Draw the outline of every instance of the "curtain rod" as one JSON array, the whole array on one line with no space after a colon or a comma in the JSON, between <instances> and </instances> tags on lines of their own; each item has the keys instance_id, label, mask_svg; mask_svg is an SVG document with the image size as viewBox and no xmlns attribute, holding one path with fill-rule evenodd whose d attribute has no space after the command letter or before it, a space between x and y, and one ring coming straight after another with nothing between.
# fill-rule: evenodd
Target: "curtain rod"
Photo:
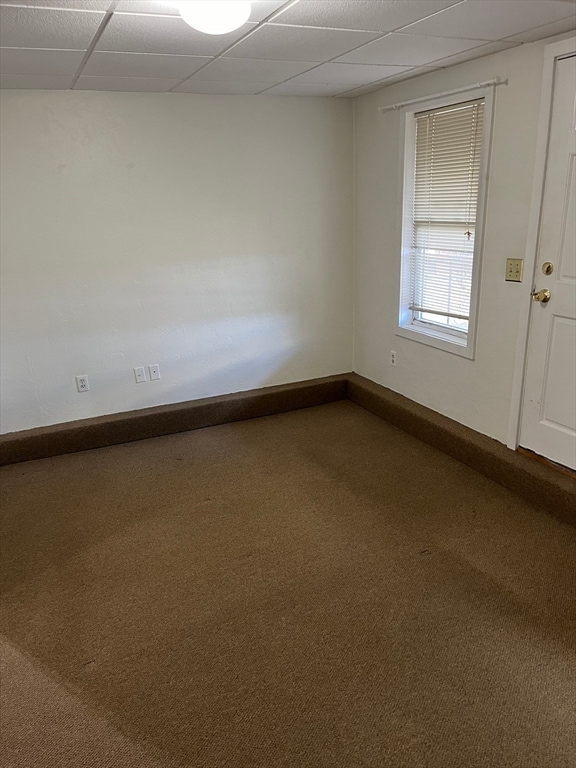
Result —
<instances>
[{"instance_id":1,"label":"curtain rod","mask_svg":"<svg viewBox=\"0 0 576 768\"><path fill-rule=\"evenodd\" d=\"M458 94L491 86L495 87L508 84L508 79L501 80L499 77L495 79L477 83L472 85L421 97L396 104L381 107L377 110L382 113L387 112L392 110L396 110L409 105L424 102L436 98Z\"/></svg>"}]
</instances>

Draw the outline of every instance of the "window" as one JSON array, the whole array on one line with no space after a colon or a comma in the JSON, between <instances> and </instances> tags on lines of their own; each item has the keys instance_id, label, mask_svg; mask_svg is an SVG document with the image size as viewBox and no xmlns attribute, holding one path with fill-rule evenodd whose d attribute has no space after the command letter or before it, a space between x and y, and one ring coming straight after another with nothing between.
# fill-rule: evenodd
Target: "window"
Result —
<instances>
[{"instance_id":1,"label":"window","mask_svg":"<svg viewBox=\"0 0 576 768\"><path fill-rule=\"evenodd\" d=\"M464 97L456 103L432 103L406 113L406 125L404 171L402 266L398 334L468 357L473 358L482 226L484 179L486 175L491 104L489 92L475 93L473 98Z\"/></svg>"}]
</instances>

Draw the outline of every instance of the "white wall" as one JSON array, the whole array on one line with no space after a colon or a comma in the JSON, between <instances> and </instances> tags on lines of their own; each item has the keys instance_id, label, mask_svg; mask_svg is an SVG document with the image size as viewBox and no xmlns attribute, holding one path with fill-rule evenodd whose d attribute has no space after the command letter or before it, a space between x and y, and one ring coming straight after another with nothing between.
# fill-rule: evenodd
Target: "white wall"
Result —
<instances>
[{"instance_id":1,"label":"white wall","mask_svg":"<svg viewBox=\"0 0 576 768\"><path fill-rule=\"evenodd\" d=\"M365 376L485 434L506 443L510 412L520 305L529 299L531 275L527 273L523 284L509 283L504 280L505 259L525 257L538 124L544 48L547 40L495 54L404 82L361 98L355 101L355 189L356 193L354 370ZM473 361L394 335L399 284L400 218L399 158L401 114L397 111L379 114L378 107L477 83L496 77L509 78L509 85L496 88L494 132L482 271L476 356ZM389 366L390 349L397 351L397 367Z\"/></svg>"},{"instance_id":2,"label":"white wall","mask_svg":"<svg viewBox=\"0 0 576 768\"><path fill-rule=\"evenodd\" d=\"M350 102L344 100L36 91L2 92L2 432L344 372L352 368L352 126ZM162 380L136 385L132 367L153 363L161 364ZM78 395L74 375L87 373L92 391Z\"/></svg>"},{"instance_id":3,"label":"white wall","mask_svg":"<svg viewBox=\"0 0 576 768\"><path fill-rule=\"evenodd\" d=\"M524 258L532 187L544 47L548 41L541 41L419 77L354 101L355 177L352 185L351 105L348 100L67 92L2 91L2 432L353 370L505 443L510 412L519 309L529 290L530 274L521 285L503 281L506 257ZM472 361L393 335L398 289L400 113L379 114L377 107L498 77L510 79L497 91L476 359ZM135 385L133 366L160 363L162 381ZM352 363L352 193L355 189L354 359ZM84 395L75 393L74 374L88 373L92 389ZM391 348L398 352L396 368L388 363Z\"/></svg>"}]
</instances>

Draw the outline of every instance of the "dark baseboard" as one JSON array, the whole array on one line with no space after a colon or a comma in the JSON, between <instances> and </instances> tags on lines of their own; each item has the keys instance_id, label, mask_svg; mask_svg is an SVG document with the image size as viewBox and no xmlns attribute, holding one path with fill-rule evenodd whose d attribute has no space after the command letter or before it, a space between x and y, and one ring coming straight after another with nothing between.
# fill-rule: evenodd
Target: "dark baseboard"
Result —
<instances>
[{"instance_id":1,"label":"dark baseboard","mask_svg":"<svg viewBox=\"0 0 576 768\"><path fill-rule=\"evenodd\" d=\"M508 448L504 445L357 374L352 373L221 396L99 417L12 433L0 436L0 465L10 464L75 452L296 410L348 399L408 433L451 456L531 502L544 508L561 520L576 527L576 482L571 477Z\"/></svg>"},{"instance_id":2,"label":"dark baseboard","mask_svg":"<svg viewBox=\"0 0 576 768\"><path fill-rule=\"evenodd\" d=\"M504 445L407 398L356 374L349 374L348 379L347 397L353 402L384 419L390 423L458 460L529 501L544 508L562 521L576 527L576 481L552 467L536 462L516 451L510 450Z\"/></svg>"},{"instance_id":3,"label":"dark baseboard","mask_svg":"<svg viewBox=\"0 0 576 768\"><path fill-rule=\"evenodd\" d=\"M0 435L0 465L11 464L181 432L321 405L346 398L347 374L334 376L237 393L98 417Z\"/></svg>"}]
</instances>

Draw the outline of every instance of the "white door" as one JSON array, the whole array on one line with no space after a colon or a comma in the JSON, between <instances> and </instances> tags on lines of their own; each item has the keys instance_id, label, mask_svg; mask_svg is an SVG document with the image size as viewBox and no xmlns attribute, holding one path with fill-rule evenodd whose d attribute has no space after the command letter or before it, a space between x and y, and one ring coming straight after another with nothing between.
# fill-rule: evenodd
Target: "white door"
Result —
<instances>
[{"instance_id":1,"label":"white door","mask_svg":"<svg viewBox=\"0 0 576 768\"><path fill-rule=\"evenodd\" d=\"M535 291L549 291L549 295L542 293L535 297L531 311L520 436L520 445L563 465L576 469L576 123L576 56L572 54L555 60L551 108L535 273L533 283Z\"/></svg>"}]
</instances>

